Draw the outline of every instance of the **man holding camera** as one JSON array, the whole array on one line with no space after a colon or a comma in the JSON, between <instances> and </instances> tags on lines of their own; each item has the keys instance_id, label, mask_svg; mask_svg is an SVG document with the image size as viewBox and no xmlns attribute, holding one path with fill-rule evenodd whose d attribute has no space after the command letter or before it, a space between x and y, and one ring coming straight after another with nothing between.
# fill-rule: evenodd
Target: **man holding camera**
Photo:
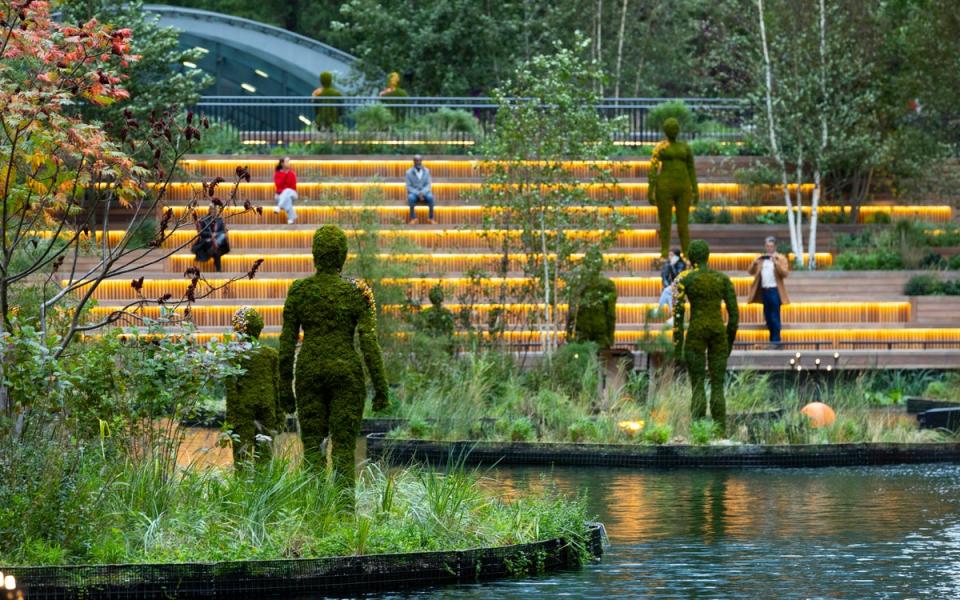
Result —
<instances>
[{"instance_id":1,"label":"man holding camera","mask_svg":"<svg viewBox=\"0 0 960 600\"><path fill-rule=\"evenodd\" d=\"M789 267L787 258L776 251L776 239L768 236L765 241L765 253L753 260L748 270L749 274L755 276L749 295L749 303L762 303L764 307L764 316L770 336L770 342L776 346L780 346L781 339L780 334L781 330L780 305L790 303L784 285L784 279L789 275Z\"/></svg>"}]
</instances>

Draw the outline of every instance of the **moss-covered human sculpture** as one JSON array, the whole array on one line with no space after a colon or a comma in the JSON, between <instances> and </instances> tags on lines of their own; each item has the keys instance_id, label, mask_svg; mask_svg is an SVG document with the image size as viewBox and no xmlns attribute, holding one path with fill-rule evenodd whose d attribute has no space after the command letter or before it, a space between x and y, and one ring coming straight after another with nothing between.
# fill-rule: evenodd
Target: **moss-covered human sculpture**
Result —
<instances>
[{"instance_id":1,"label":"moss-covered human sculpture","mask_svg":"<svg viewBox=\"0 0 960 600\"><path fill-rule=\"evenodd\" d=\"M234 465L249 461L255 457L259 460L269 458L271 443L266 439L257 444L256 435L273 436L277 429L277 414L279 391L278 352L271 347L259 345L249 354L240 359L239 365L245 372L226 381L226 420L234 432L233 449ZM239 334L257 340L264 326L264 320L254 308L244 307L236 312L232 319L233 328Z\"/></svg>"},{"instance_id":2,"label":"moss-covered human sculpture","mask_svg":"<svg viewBox=\"0 0 960 600\"><path fill-rule=\"evenodd\" d=\"M364 361L374 389L373 408L378 411L385 409L388 403L388 392L381 353L376 331L376 308L372 290L362 281L342 278L341 272L347 253L347 238L338 226L326 225L316 231L312 246L316 275L293 282L284 305L282 333L280 339L280 396L282 409L289 412L297 411L306 461L317 468L325 467L326 460L321 445L328 436L332 447L333 464L339 485L352 487L355 474L355 443L359 433L367 390L363 368ZM302 346L296 360L296 385L293 389L295 347L302 328L303 332ZM358 339L361 356L354 348L355 333Z\"/></svg>"},{"instance_id":3,"label":"moss-covered human sculpture","mask_svg":"<svg viewBox=\"0 0 960 600\"><path fill-rule=\"evenodd\" d=\"M603 257L599 250L592 248L587 251L584 261L585 278L570 308L571 316L570 322L574 342L595 342L600 350L604 350L612 346L615 340L617 292L614 282L602 273Z\"/></svg>"},{"instance_id":4,"label":"moss-covered human sculpture","mask_svg":"<svg viewBox=\"0 0 960 600\"><path fill-rule=\"evenodd\" d=\"M404 89L400 87L401 78L398 72L391 72L387 77L386 84L386 88L379 93L380 97L407 97L408 93Z\"/></svg>"},{"instance_id":5,"label":"moss-covered human sculpture","mask_svg":"<svg viewBox=\"0 0 960 600\"><path fill-rule=\"evenodd\" d=\"M686 364L692 389L691 412L694 419L703 418L706 414L707 403L704 385L708 374L711 391L710 396L710 415L721 432L725 432L725 403L723 387L727 361L737 332L739 316L735 289L729 277L708 267L709 247L704 240L695 240L690 243L688 255L692 268L678 276L677 287L677 296L674 307L674 331L675 359L679 365ZM685 336L684 329L685 303L690 302L691 315ZM725 304L729 320L724 327L721 302Z\"/></svg>"},{"instance_id":6,"label":"moss-covered human sculpture","mask_svg":"<svg viewBox=\"0 0 960 600\"><path fill-rule=\"evenodd\" d=\"M429 335L435 338L448 338L452 346L455 324L455 319L453 313L443 305L444 297L442 287L438 284L430 289L429 296L431 306L423 310L416 315L415 326L418 331Z\"/></svg>"},{"instance_id":7,"label":"moss-covered human sculpture","mask_svg":"<svg viewBox=\"0 0 960 600\"><path fill-rule=\"evenodd\" d=\"M313 94L314 98L314 102L318 105L316 109L316 121L318 128L325 130L331 129L339 120L340 112L340 108L336 105L340 102L337 98L341 97L342 93L333 86L333 75L329 72L325 71L320 74L320 79L321 87L314 90Z\"/></svg>"},{"instance_id":8,"label":"moss-covered human sculpture","mask_svg":"<svg viewBox=\"0 0 960 600\"><path fill-rule=\"evenodd\" d=\"M672 213L676 209L677 229L683 253L687 254L690 241L688 227L690 207L696 205L699 200L693 153L686 143L678 140L679 124L675 118L668 118L664 123L663 129L667 139L660 142L653 150L648 175L648 199L650 204L657 207L662 259L667 257L670 244Z\"/></svg>"}]
</instances>

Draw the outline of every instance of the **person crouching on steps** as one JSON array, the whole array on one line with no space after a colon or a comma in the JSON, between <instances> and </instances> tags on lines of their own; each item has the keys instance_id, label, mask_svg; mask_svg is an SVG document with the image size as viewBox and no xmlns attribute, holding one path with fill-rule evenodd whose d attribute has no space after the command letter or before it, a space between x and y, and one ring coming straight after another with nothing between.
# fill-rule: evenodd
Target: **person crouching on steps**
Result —
<instances>
[{"instance_id":1,"label":"person crouching on steps","mask_svg":"<svg viewBox=\"0 0 960 600\"><path fill-rule=\"evenodd\" d=\"M295 173L290 166L290 161L289 157L284 157L278 163L276 167L274 179L276 194L275 198L276 202L274 212L278 214L281 209L286 213L288 224L293 224L297 218L296 212L294 206L294 202L299 198L296 190L297 180Z\"/></svg>"}]
</instances>

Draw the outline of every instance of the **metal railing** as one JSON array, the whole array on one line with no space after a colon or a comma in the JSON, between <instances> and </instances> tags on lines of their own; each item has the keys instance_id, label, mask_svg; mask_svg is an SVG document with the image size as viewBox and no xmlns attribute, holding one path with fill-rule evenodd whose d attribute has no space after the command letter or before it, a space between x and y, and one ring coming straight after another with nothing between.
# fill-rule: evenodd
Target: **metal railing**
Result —
<instances>
[{"instance_id":1,"label":"metal railing","mask_svg":"<svg viewBox=\"0 0 960 600\"><path fill-rule=\"evenodd\" d=\"M235 135L239 144L274 146L298 142L349 145L381 145L470 146L479 143L493 130L498 105L489 98L465 97L393 97L347 96L332 98L297 97L209 96L203 98L191 108L219 124L227 136ZM671 100L683 100L693 115L693 124L685 134L686 139L709 139L721 142L740 142L750 113L746 103L738 99L678 98L607 98L598 103L597 109L605 118L619 118L623 125L615 136L615 143L622 145L650 145L662 138L662 133L650 123L649 113L655 106ZM335 115L333 126L319 126L317 116L324 112Z\"/></svg>"}]
</instances>

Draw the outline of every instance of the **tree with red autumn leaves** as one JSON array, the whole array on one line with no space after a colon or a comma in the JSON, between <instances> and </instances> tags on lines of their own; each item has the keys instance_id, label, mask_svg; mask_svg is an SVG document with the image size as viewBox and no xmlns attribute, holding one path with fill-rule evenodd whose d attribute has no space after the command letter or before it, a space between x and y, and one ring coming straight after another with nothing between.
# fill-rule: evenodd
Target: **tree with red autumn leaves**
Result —
<instances>
[{"instance_id":1,"label":"tree with red autumn leaves","mask_svg":"<svg viewBox=\"0 0 960 600\"><path fill-rule=\"evenodd\" d=\"M165 192L176 163L207 128L207 119L190 114L178 122L170 112L154 113L141 122L128 110L116 139L111 139L97 123L85 122L77 108L85 103L102 106L125 101L129 93L123 88L124 70L140 58L129 52L133 31L106 27L94 19L74 26L53 21L49 2L0 0L0 277L0 336L13 335L25 324L14 301L18 292L31 287L40 314L30 325L46 336L54 319L61 328L49 332L56 358L77 335L129 317L137 318L137 310L149 304L186 305L186 311L170 311L172 321L189 314L189 303L217 289L209 285L196 267L184 274L192 282L181 299L165 294L155 300L143 297L137 272L192 244L194 238L178 244L169 243L172 234L185 226L195 231L197 198L178 216L165 205ZM129 278L139 298L96 323L86 320L84 309L103 280ZM228 198L221 201L216 192L223 179L205 182L200 195L222 211L225 206L238 204L239 183L251 178L245 167L238 167ZM138 233L157 219L159 224L146 245L134 242ZM149 160L137 162L130 155L143 143L153 152ZM0 384L0 415L10 410L4 389ZM0 382L7 362L0 343ZM253 277L257 264L244 276Z\"/></svg>"}]
</instances>

